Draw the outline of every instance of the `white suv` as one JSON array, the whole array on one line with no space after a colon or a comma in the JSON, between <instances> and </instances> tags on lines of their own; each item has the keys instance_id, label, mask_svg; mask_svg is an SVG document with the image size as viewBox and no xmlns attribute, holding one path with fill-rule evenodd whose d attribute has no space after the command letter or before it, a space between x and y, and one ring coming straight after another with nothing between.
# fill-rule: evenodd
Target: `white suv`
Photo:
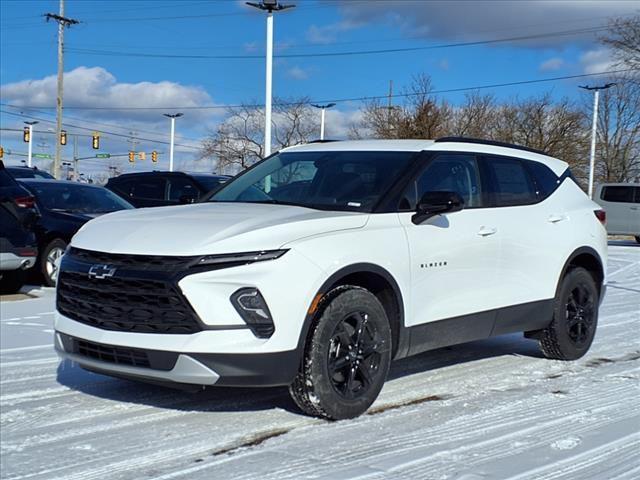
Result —
<instances>
[{"instance_id":1,"label":"white suv","mask_svg":"<svg viewBox=\"0 0 640 480\"><path fill-rule=\"evenodd\" d=\"M548 358L571 360L585 355L595 335L599 303L605 290L606 234L600 209L578 188L564 162L521 147L471 139L449 138L434 140L410 140L319 142L288 148L251 167L200 204L121 211L92 220L77 233L62 261L58 282L55 345L60 354L95 372L181 386L287 386L300 409L310 414L337 420L357 416L369 408L383 386L391 360L454 344L520 331L537 340Z\"/></svg>"}]
</instances>

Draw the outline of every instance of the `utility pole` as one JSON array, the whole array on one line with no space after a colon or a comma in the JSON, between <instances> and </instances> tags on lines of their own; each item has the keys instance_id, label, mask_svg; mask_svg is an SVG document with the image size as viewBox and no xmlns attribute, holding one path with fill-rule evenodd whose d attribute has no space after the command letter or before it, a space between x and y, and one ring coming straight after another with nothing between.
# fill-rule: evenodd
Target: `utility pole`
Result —
<instances>
[{"instance_id":1,"label":"utility pole","mask_svg":"<svg viewBox=\"0 0 640 480\"><path fill-rule=\"evenodd\" d=\"M591 137L590 162L589 176L588 193L589 197L593 198L594 177L595 169L595 157L597 134L598 107L599 103L599 91L604 90L616 85L616 83L608 83L604 85L591 87L587 86L579 86L583 89L594 92L593 117Z\"/></svg>"},{"instance_id":2,"label":"utility pole","mask_svg":"<svg viewBox=\"0 0 640 480\"><path fill-rule=\"evenodd\" d=\"M73 154L74 168L74 180L79 181L80 177L80 175L78 169L79 162L78 157L78 134L74 135L74 150Z\"/></svg>"},{"instance_id":3,"label":"utility pole","mask_svg":"<svg viewBox=\"0 0 640 480\"><path fill-rule=\"evenodd\" d=\"M170 137L170 146L169 167L169 171L172 172L174 164L174 151L175 129L175 122L176 118L183 116L183 113L177 113L173 114L162 114L169 118L171 122Z\"/></svg>"},{"instance_id":4,"label":"utility pole","mask_svg":"<svg viewBox=\"0 0 640 480\"><path fill-rule=\"evenodd\" d=\"M59 140L61 134L62 126L63 94L64 55L64 29L80 22L77 20L65 17L64 0L59 0L59 14L55 14L49 13L45 14L47 22L52 19L58 23L58 61L57 84L56 119L56 136ZM57 140L53 168L53 174L55 178L59 178L61 161L61 144Z\"/></svg>"},{"instance_id":5,"label":"utility pole","mask_svg":"<svg viewBox=\"0 0 640 480\"><path fill-rule=\"evenodd\" d=\"M327 103L329 104L322 105L312 104L312 106L316 108L321 109L321 121L320 136L320 140L324 140L325 124L325 110L332 107L336 105L335 103Z\"/></svg>"}]
</instances>

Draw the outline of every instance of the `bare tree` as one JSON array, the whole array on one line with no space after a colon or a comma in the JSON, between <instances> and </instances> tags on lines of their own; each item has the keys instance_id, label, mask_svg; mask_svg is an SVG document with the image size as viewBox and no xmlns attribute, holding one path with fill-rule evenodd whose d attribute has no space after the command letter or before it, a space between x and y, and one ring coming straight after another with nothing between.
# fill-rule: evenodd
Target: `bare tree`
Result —
<instances>
[{"instance_id":1,"label":"bare tree","mask_svg":"<svg viewBox=\"0 0 640 480\"><path fill-rule=\"evenodd\" d=\"M493 138L497 125L497 106L493 95L483 95L478 92L473 92L465 96L465 102L457 109L453 110L451 129L451 135L475 138Z\"/></svg>"},{"instance_id":2,"label":"bare tree","mask_svg":"<svg viewBox=\"0 0 640 480\"><path fill-rule=\"evenodd\" d=\"M598 124L598 141L597 156L598 162L596 174L600 180L610 182L622 182L640 180L640 84L634 82L619 80L616 87L604 91L601 97Z\"/></svg>"},{"instance_id":3,"label":"bare tree","mask_svg":"<svg viewBox=\"0 0 640 480\"><path fill-rule=\"evenodd\" d=\"M610 48L617 63L621 66L634 69L640 69L640 14L632 17L614 19L609 25L609 29L606 35L601 38L601 42Z\"/></svg>"},{"instance_id":4,"label":"bare tree","mask_svg":"<svg viewBox=\"0 0 640 480\"><path fill-rule=\"evenodd\" d=\"M200 158L212 157L217 159L217 172L222 173L236 173L247 168L257 161L265 157L263 147L264 133L264 110L251 106L240 107L228 110L228 118L218 126L217 130L204 140ZM317 130L316 121L307 98L300 98L293 100L285 100L275 99L272 119L275 150L311 140Z\"/></svg>"}]
</instances>

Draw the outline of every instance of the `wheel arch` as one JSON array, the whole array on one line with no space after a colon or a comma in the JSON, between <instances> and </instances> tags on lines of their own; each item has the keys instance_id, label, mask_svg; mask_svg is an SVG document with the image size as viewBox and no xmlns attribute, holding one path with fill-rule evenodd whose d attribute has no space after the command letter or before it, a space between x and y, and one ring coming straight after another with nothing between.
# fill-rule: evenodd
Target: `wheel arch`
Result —
<instances>
[{"instance_id":1,"label":"wheel arch","mask_svg":"<svg viewBox=\"0 0 640 480\"><path fill-rule=\"evenodd\" d=\"M365 288L376 296L384 308L390 323L393 345L393 358L406 355L405 351L408 350L408 340L404 334L404 300L399 286L392 274L384 268L370 263L357 263L342 268L331 275L322 285L315 295L307 311L300 336L298 348L302 352L308 339L311 327L317 312L326 294L340 286L351 285Z\"/></svg>"},{"instance_id":2,"label":"wheel arch","mask_svg":"<svg viewBox=\"0 0 640 480\"><path fill-rule=\"evenodd\" d=\"M569 257L565 263L558 279L558 285L570 269L577 267L581 267L587 270L593 277L597 285L599 294L602 298L605 274L603 261L596 250L590 247L582 247L575 250Z\"/></svg>"}]
</instances>

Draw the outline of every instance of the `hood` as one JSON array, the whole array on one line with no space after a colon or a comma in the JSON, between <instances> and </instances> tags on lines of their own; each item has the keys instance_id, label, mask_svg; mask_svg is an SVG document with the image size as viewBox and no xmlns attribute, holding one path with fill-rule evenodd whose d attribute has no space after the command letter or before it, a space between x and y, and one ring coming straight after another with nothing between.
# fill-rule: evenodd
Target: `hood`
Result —
<instances>
[{"instance_id":1,"label":"hood","mask_svg":"<svg viewBox=\"0 0 640 480\"><path fill-rule=\"evenodd\" d=\"M203 203L191 205L124 210L101 216L84 225L72 239L72 245L79 248L114 253L169 255L201 255L277 249L285 244L305 237L342 230L361 228L367 223L368 213L322 211L295 206L237 203Z\"/></svg>"}]
</instances>

